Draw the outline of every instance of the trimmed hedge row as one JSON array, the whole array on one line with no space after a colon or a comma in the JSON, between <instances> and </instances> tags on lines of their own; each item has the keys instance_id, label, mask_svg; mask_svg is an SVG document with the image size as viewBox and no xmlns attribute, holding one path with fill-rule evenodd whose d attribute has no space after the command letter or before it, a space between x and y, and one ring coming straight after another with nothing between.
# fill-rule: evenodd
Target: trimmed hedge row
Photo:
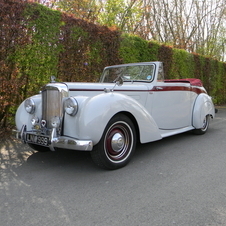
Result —
<instances>
[{"instance_id":1,"label":"trimmed hedge row","mask_svg":"<svg viewBox=\"0 0 226 226\"><path fill-rule=\"evenodd\" d=\"M96 81L102 71L104 66L108 65L121 63L118 51L121 37L120 31L103 26L99 26L50 9L42 5L34 3L22 2L15 0L2 0L0 3L0 98L0 127L6 127L14 123L14 115L17 107L25 98L38 92L43 85L49 81L52 75L56 76L59 81Z\"/></svg>"},{"instance_id":2,"label":"trimmed hedge row","mask_svg":"<svg viewBox=\"0 0 226 226\"><path fill-rule=\"evenodd\" d=\"M214 104L221 104L226 103L226 63L220 62L216 60L193 53L194 54L189 53L184 50L178 49L174 49L169 46L161 45L153 41L149 42L144 40L139 37L126 34L127 35L122 35L121 45L119 50L122 61L126 63L131 62L158 61L164 62L164 66L165 76L166 79L193 78L198 78L202 80L204 85L208 92L214 99Z\"/></svg>"},{"instance_id":3,"label":"trimmed hedge row","mask_svg":"<svg viewBox=\"0 0 226 226\"><path fill-rule=\"evenodd\" d=\"M226 103L226 97L225 92L226 84L226 64L218 61L195 54L190 54L183 50L176 49L153 42L146 41L136 36L125 34L121 34L118 30L96 25L50 9L39 4L33 3L22 2L15 0L1 0L0 5L0 106L2 110L0 113L0 126L3 127L13 124L15 111L20 102L28 96L32 95L38 92L41 86L49 81L50 76L55 75L59 81L83 81L92 82L98 79L104 67L108 65L133 62L156 61L164 61L165 73L166 78L181 78L196 77L202 79L205 87L210 94L215 97L214 102L218 104Z\"/></svg>"}]
</instances>

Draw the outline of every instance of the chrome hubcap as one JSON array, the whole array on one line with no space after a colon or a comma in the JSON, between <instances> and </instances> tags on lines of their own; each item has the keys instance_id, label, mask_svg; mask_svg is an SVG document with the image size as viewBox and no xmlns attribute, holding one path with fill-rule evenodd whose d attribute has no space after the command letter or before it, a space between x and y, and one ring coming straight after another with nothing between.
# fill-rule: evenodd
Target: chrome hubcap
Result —
<instances>
[{"instance_id":1,"label":"chrome hubcap","mask_svg":"<svg viewBox=\"0 0 226 226\"><path fill-rule=\"evenodd\" d=\"M112 138L111 142L111 146L113 150L113 151L118 152L120 152L123 147L125 143L125 141L124 136L120 133L116 133Z\"/></svg>"},{"instance_id":2,"label":"chrome hubcap","mask_svg":"<svg viewBox=\"0 0 226 226\"><path fill-rule=\"evenodd\" d=\"M202 129L203 131L207 130L208 126L208 121L209 119L207 115L203 121L203 125Z\"/></svg>"}]
</instances>

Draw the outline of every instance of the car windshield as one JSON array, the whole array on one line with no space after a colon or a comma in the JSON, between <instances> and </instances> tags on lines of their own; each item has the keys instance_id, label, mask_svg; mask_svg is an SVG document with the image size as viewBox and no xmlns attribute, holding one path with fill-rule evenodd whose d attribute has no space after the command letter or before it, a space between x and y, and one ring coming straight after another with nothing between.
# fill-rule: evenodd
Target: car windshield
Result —
<instances>
[{"instance_id":1,"label":"car windshield","mask_svg":"<svg viewBox=\"0 0 226 226\"><path fill-rule=\"evenodd\" d=\"M106 83L110 83L115 82L116 79L120 77L126 82L127 81L133 82L136 81L145 81L149 82L153 80L154 74L154 65L137 65L133 66L129 65L130 66L119 66L109 67L104 70L102 77L102 82Z\"/></svg>"}]
</instances>

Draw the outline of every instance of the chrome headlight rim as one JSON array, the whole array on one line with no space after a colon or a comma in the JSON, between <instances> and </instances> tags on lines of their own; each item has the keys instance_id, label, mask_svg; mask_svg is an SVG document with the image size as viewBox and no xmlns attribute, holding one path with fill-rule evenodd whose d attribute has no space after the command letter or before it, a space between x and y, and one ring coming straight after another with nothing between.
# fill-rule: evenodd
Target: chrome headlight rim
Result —
<instances>
[{"instance_id":1,"label":"chrome headlight rim","mask_svg":"<svg viewBox=\"0 0 226 226\"><path fill-rule=\"evenodd\" d=\"M27 113L32 114L35 112L35 103L33 99L31 98L27 98L24 103L24 106Z\"/></svg>"},{"instance_id":2,"label":"chrome headlight rim","mask_svg":"<svg viewBox=\"0 0 226 226\"><path fill-rule=\"evenodd\" d=\"M77 100L73 97L70 97L66 99L64 105L65 107L64 108L66 113L71 116L75 116L77 114L78 110L78 104Z\"/></svg>"}]
</instances>

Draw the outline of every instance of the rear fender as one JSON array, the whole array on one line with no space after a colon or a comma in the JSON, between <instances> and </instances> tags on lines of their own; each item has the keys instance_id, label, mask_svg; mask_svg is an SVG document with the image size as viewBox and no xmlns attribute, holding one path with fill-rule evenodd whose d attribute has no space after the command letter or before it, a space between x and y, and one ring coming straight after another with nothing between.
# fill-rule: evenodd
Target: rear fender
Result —
<instances>
[{"instance_id":1,"label":"rear fender","mask_svg":"<svg viewBox=\"0 0 226 226\"><path fill-rule=\"evenodd\" d=\"M202 128L203 124L203 121L206 116L209 115L213 118L215 117L215 110L211 97L206 94L202 93L196 99L194 106L193 112L193 116L192 123L195 128L198 129Z\"/></svg>"},{"instance_id":2,"label":"rear fender","mask_svg":"<svg viewBox=\"0 0 226 226\"><path fill-rule=\"evenodd\" d=\"M79 110L77 115L73 117L65 114L64 125L64 134L68 136L76 137L82 139L90 139L93 141L94 145L98 143L101 138L105 128L108 123L112 117L118 113L123 112L128 112L133 115L137 122L138 128L139 128L140 140L141 143L152 142L150 141L158 140L162 138L160 134L159 130L155 122L146 109L135 100L125 95L114 92L108 93L103 93L93 97L74 97L78 100Z\"/></svg>"}]
</instances>

